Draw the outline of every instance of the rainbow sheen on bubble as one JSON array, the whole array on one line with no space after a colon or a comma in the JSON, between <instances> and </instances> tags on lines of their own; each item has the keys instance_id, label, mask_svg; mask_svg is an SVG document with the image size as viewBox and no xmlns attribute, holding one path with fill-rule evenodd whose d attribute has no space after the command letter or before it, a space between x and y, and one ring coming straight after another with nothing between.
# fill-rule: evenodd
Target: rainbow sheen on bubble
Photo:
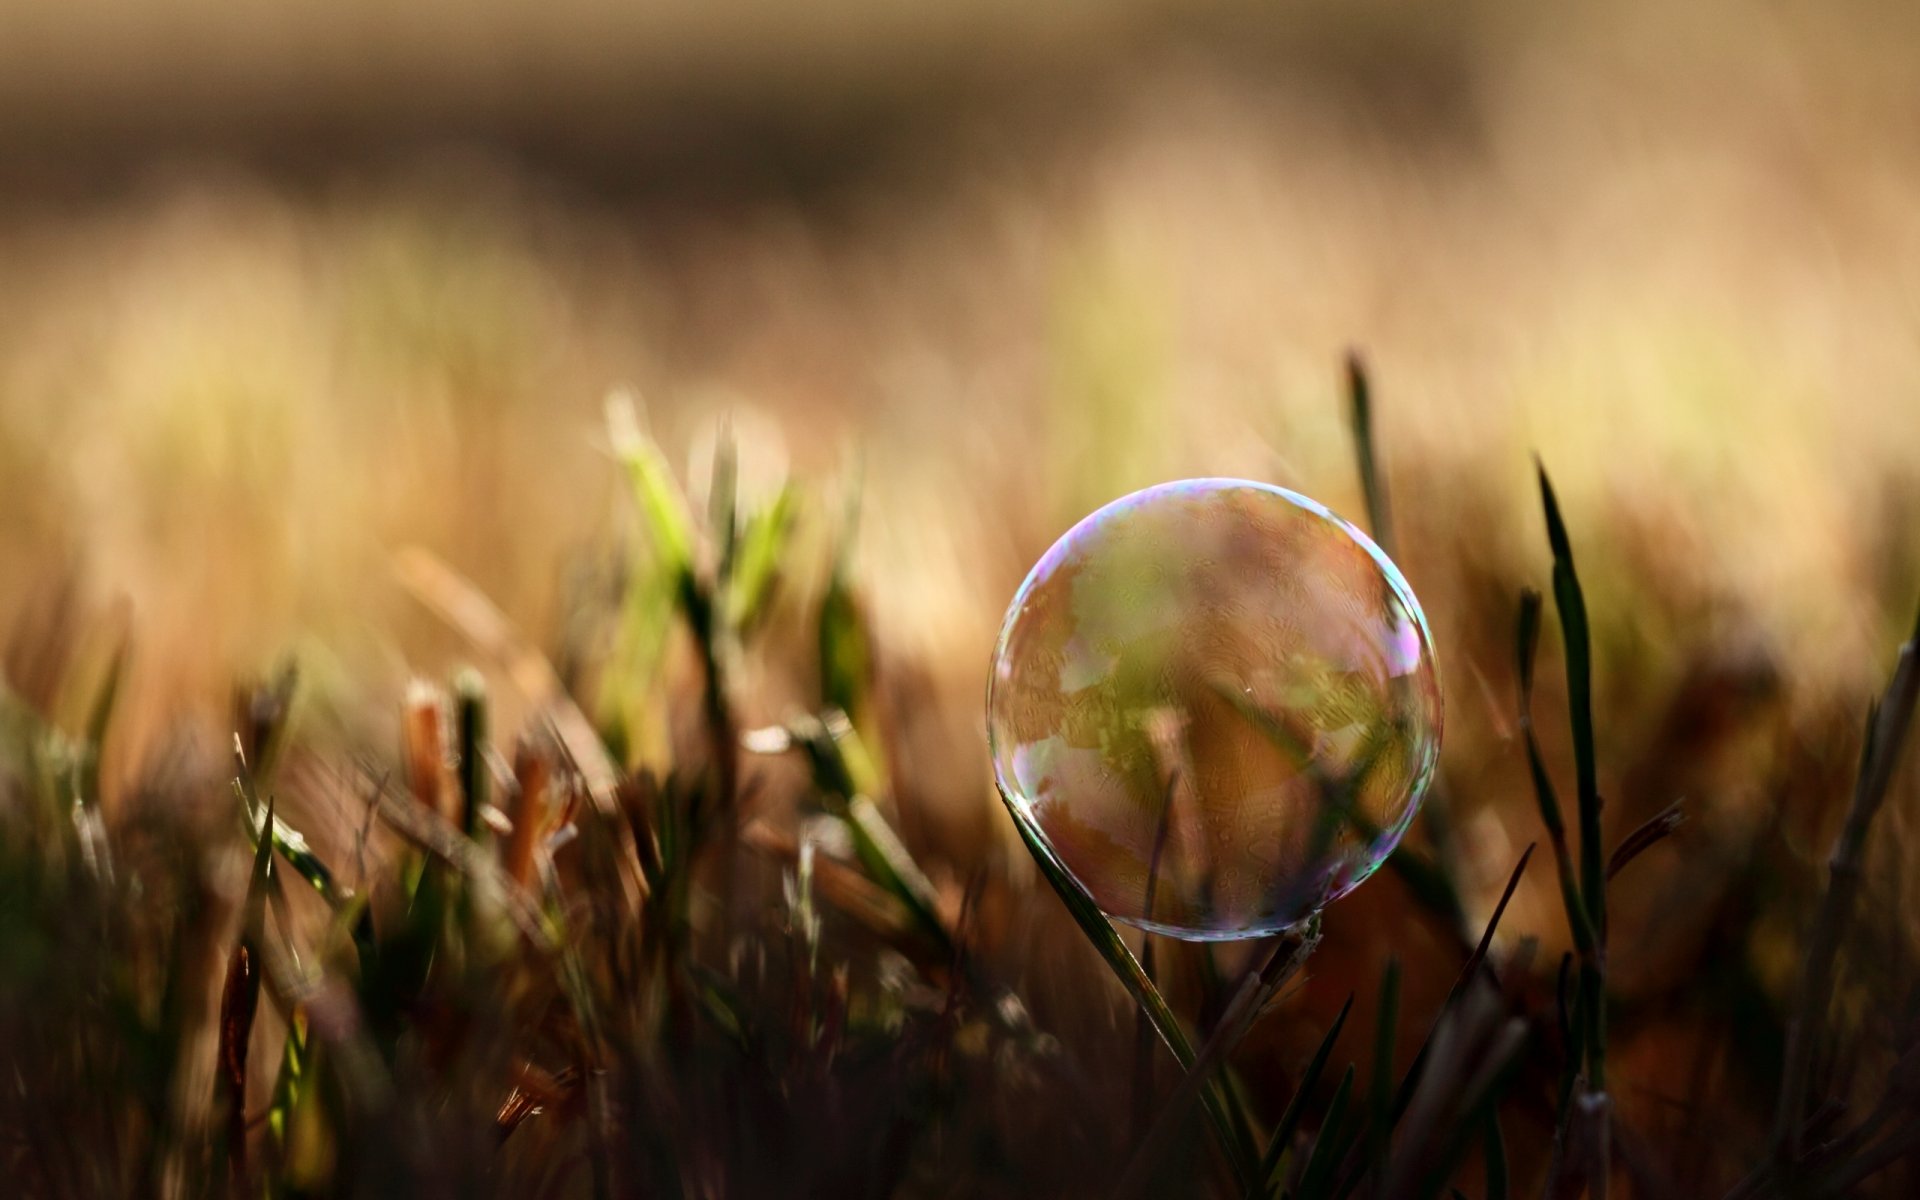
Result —
<instances>
[{"instance_id":1,"label":"rainbow sheen on bubble","mask_svg":"<svg viewBox=\"0 0 1920 1200\"><path fill-rule=\"evenodd\" d=\"M1116 500L1075 525L1035 566L1010 605L991 668L987 716L996 777L1012 815L1110 917L1176 937L1214 941L1259 936L1290 928L1368 878L1405 834L1436 765L1441 737L1441 698L1425 617L1400 571L1363 533L1307 497L1270 485L1227 478L1166 483Z\"/></svg>"}]
</instances>

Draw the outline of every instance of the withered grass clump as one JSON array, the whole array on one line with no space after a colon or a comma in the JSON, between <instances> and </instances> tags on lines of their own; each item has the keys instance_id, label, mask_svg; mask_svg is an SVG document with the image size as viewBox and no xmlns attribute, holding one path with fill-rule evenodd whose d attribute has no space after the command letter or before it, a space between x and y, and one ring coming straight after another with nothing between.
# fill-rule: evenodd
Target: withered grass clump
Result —
<instances>
[{"instance_id":1,"label":"withered grass clump","mask_svg":"<svg viewBox=\"0 0 1920 1200\"><path fill-rule=\"evenodd\" d=\"M1038 854L1047 889L1005 862L958 862L912 831L887 674L846 554L835 552L803 624L770 619L795 577L797 490L746 506L723 440L699 517L626 407L611 422L642 530L619 590L578 596L567 643L549 657L457 572L420 550L400 556L402 581L467 642L480 671L413 686L399 702L394 747L341 748L303 731L293 671L238 693L230 754L159 760L125 795L103 796L100 750L113 733L119 658L83 683L70 610L22 631L0 704L0 1177L20 1196L364 1195L669 1197L1198 1195L1315 1198L1478 1195L1803 1197L1910 1193L1920 1146L1920 981L1882 922L1862 919L1863 875L1920 695L1920 630L1870 716L1854 789L1825 878L1792 879L1776 834L1755 840L1665 999L1615 979L1674 914L1626 923L1614 911L1654 847L1686 857L1683 798L1634 796L1654 814L1617 830L1604 817L1595 650L1566 520L1540 472L1568 718L1564 739L1534 725L1542 595L1519 596L1510 713L1565 925L1564 953L1501 929L1534 860L1532 846L1500 865L1489 896L1462 866L1465 795L1443 777L1423 826L1368 894L1394 897L1396 921L1367 927L1339 909L1244 955L1123 936ZM777 725L744 720L753 657L796 633L814 664L814 698ZM1349 373L1368 515L1391 544L1364 370ZM1768 990L1755 928L1781 912L1800 913L1797 984ZM1117 1023L1105 961L1137 1016ZM1571 814L1563 813L1560 747L1571 748Z\"/></svg>"}]
</instances>

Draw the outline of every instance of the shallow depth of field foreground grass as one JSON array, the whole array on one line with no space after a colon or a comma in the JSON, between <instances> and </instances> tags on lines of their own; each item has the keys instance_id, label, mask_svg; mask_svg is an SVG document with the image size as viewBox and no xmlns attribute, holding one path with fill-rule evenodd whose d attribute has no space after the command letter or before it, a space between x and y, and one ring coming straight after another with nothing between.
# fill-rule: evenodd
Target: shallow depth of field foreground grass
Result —
<instances>
[{"instance_id":1,"label":"shallow depth of field foreground grass","mask_svg":"<svg viewBox=\"0 0 1920 1200\"><path fill-rule=\"evenodd\" d=\"M842 540L861 515L856 486L743 488L737 442L723 432L695 489L676 479L627 396L608 401L608 446L631 491L628 535L567 587L560 630L544 647L431 552L399 550L394 573L478 664L395 695L383 745L306 702L297 661L234 692L228 753L182 735L110 788L100 766L115 733L130 633L58 597L21 623L7 659L0 838L0 1044L7 1052L4 1152L10 1177L26 1195L1296 1195L1900 1195L1920 1141L1913 961L1906 921L1886 903L1887 808L1920 692L1920 628L1900 650L1861 735L1784 749L1764 782L1776 799L1733 843L1712 802L1634 785L1778 706L1772 678L1701 679L1656 722L1595 701L1592 619L1565 518L1543 471L1545 586L1493 601L1513 657L1481 686L1530 778L1532 820L1513 820L1511 876L1492 894L1458 770L1440 780L1413 843L1361 892L1277 940L1211 948L1121 936L1069 883L1011 849L962 860L916 810L910 688L876 642L866 613L889 597L863 585ZM1362 366L1351 363L1349 409L1371 522L1393 541ZM777 723L749 719L750 694L772 660L805 684ZM1552 925L1520 932L1504 923L1524 883ZM1828 836L1842 819L1827 871L1794 853L1800 838ZM1624 759L1637 766L1606 803L1599 764Z\"/></svg>"}]
</instances>

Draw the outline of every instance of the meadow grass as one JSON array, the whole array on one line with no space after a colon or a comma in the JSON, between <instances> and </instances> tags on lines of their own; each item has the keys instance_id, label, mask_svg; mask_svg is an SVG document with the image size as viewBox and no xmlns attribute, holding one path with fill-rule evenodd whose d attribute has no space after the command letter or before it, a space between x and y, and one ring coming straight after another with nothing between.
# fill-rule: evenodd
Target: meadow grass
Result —
<instances>
[{"instance_id":1,"label":"meadow grass","mask_svg":"<svg viewBox=\"0 0 1920 1200\"><path fill-rule=\"evenodd\" d=\"M115 720L120 654L88 685L74 668L72 620L32 632L42 656L15 659L5 699L0 863L0 1044L6 1051L4 1162L21 1195L1208 1195L1333 1200L1356 1196L1901 1195L1920 1136L1911 1003L1861 1015L1835 998L1902 978L1899 964L1842 952L1868 944L1855 927L1877 815L1894 789L1920 685L1920 629L1870 714L1851 799L1790 991L1767 1019L1690 1030L1682 1049L1721 1061L1685 1094L1646 1105L1632 1090L1689 1076L1621 1065L1611 965L1639 951L1610 915L1609 897L1680 823L1673 806L1606 842L1588 612L1567 523L1543 468L1538 475L1564 674L1575 817L1563 818L1553 763L1534 719L1542 596L1517 596L1517 723L1571 947L1555 961L1536 936L1500 932L1533 856L1529 846L1479 923L1443 802L1391 862L1410 917L1377 978L1341 969L1340 909L1239 956L1121 933L1042 852L1031 854L1046 889L975 868L931 872L903 834L912 782L898 759L864 594L845 554L834 554L807 636L819 660L815 703L773 726L744 722L742 690L777 597L798 583L794 484L749 503L735 486L732 444L719 442L700 515L629 405L613 404L610 443L630 485L640 541L620 590L574 600L605 659L562 673L475 585L423 550L401 556L405 585L464 639L479 670L412 687L401 704L396 751L306 741L293 670L237 692L227 763L170 763L109 812L98 765ZM1061 913L1139 1013L1133 1042L1050 1021L1006 942L1006 924L1055 921ZM1375 535L1393 542L1365 374L1355 360L1348 378L1363 489ZM1772 1130L1693 1173L1691 1129L1734 1124L1745 1113ZM1737 938L1703 946L1692 969L1704 979L1739 980L1754 949ZM1307 1021L1310 1052L1288 1062L1253 1043L1261 1027ZM1336 1016L1314 1023L1297 997L1310 983L1345 990ZM1359 993L1372 1026L1360 1048L1341 1038ZM648 721L667 721L671 758L650 761ZM1758 907L1774 885L1756 873L1735 902ZM511 733L497 717L510 690L524 715ZM1625 1046L1659 1038L1634 1011ZM224 777L224 802L180 802ZM1438 962L1445 994L1413 985ZM1110 987L1082 967L1076 987Z\"/></svg>"}]
</instances>

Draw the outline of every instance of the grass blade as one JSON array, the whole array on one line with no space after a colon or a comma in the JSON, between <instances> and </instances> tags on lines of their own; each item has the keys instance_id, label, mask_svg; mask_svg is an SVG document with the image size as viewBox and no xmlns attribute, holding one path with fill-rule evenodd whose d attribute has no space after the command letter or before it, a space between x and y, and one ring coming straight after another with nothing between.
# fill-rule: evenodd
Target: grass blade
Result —
<instances>
[{"instance_id":1,"label":"grass blade","mask_svg":"<svg viewBox=\"0 0 1920 1200\"><path fill-rule=\"evenodd\" d=\"M245 1109L248 1052L260 993L259 949L265 913L266 893L272 882L273 839L257 838L245 901L240 936L230 956L221 995L218 1023L215 1112L224 1112L226 1147L230 1175L238 1189L247 1176L247 1125ZM273 800L269 796L264 819L269 826L273 819ZM253 824L252 814L247 814L249 827Z\"/></svg>"},{"instance_id":2,"label":"grass blade","mask_svg":"<svg viewBox=\"0 0 1920 1200\"><path fill-rule=\"evenodd\" d=\"M1316 1200L1328 1192L1333 1172L1344 1158L1350 1139L1346 1137L1347 1108L1355 1076L1355 1068L1350 1064L1345 1070L1302 1172L1298 1194L1301 1200Z\"/></svg>"},{"instance_id":3,"label":"grass blade","mask_svg":"<svg viewBox=\"0 0 1920 1200\"><path fill-rule=\"evenodd\" d=\"M1319 941L1317 921L1303 934L1285 936L1275 946L1260 970L1248 974L1194 1061L1135 1152L1114 1194L1119 1197L1136 1195L1149 1183L1151 1170L1178 1129L1194 1097L1210 1086L1213 1074L1237 1046L1277 990L1302 967Z\"/></svg>"},{"instance_id":4,"label":"grass blade","mask_svg":"<svg viewBox=\"0 0 1920 1200\"><path fill-rule=\"evenodd\" d=\"M1354 997L1350 993L1302 1075L1286 1108L1271 1134L1267 1150L1261 1160L1256 1188L1248 1191L1247 1196L1270 1196L1276 1193L1283 1182L1277 1177L1285 1154L1298 1127L1353 1005Z\"/></svg>"},{"instance_id":5,"label":"grass blade","mask_svg":"<svg viewBox=\"0 0 1920 1200\"><path fill-rule=\"evenodd\" d=\"M1571 730L1575 757L1578 807L1581 830L1581 870L1582 892L1596 937L1604 944L1606 931L1605 860L1601 842L1601 798L1598 792L1592 704L1592 665L1589 622L1583 594L1576 572L1569 539L1556 498L1544 466L1537 467L1549 541L1553 557L1553 591L1563 637Z\"/></svg>"},{"instance_id":6,"label":"grass blade","mask_svg":"<svg viewBox=\"0 0 1920 1200\"><path fill-rule=\"evenodd\" d=\"M1103 912L1052 859L1051 855L1027 826L1016 820L1015 825L1039 868L1078 925L1128 993L1145 1012L1183 1070L1191 1071L1197 1058L1194 1049L1167 1002ZM1240 1187L1250 1185L1259 1159L1242 1124L1234 1119L1220 1088L1203 1087L1199 1094Z\"/></svg>"},{"instance_id":7,"label":"grass blade","mask_svg":"<svg viewBox=\"0 0 1920 1200\"><path fill-rule=\"evenodd\" d=\"M469 838L479 838L485 829L482 814L490 802L490 776L487 758L487 700L485 686L478 673L465 668L457 674L453 686L458 759L457 776L460 792L460 826Z\"/></svg>"},{"instance_id":8,"label":"grass blade","mask_svg":"<svg viewBox=\"0 0 1920 1200\"><path fill-rule=\"evenodd\" d=\"M1395 544L1386 482L1378 467L1372 417L1371 388L1365 364L1357 349L1347 355L1346 364L1350 420L1370 533L1374 542L1392 558Z\"/></svg>"},{"instance_id":9,"label":"grass blade","mask_svg":"<svg viewBox=\"0 0 1920 1200\"><path fill-rule=\"evenodd\" d=\"M1374 1051L1373 1080L1370 1090L1371 1115L1368 1132L1367 1169L1376 1179L1384 1178L1385 1166L1391 1147L1391 1134L1394 1121L1394 1051L1397 1043L1401 968L1397 958L1389 959L1382 981Z\"/></svg>"},{"instance_id":10,"label":"grass blade","mask_svg":"<svg viewBox=\"0 0 1920 1200\"><path fill-rule=\"evenodd\" d=\"M1609 881L1643 852L1672 834L1685 820L1684 801L1677 801L1649 819L1627 836L1609 857L1606 874Z\"/></svg>"},{"instance_id":11,"label":"grass blade","mask_svg":"<svg viewBox=\"0 0 1920 1200\"><path fill-rule=\"evenodd\" d=\"M1793 1161L1799 1159L1812 1054L1820 1041L1832 990L1832 975L1859 887L1870 825L1886 799L1920 695L1920 624L1918 620L1913 635L1901 648L1885 694L1869 713L1861 764L1849 813L1830 858L1828 887L1812 927L1796 996L1795 1015L1789 1026L1786 1057L1773 1132L1775 1160Z\"/></svg>"}]
</instances>

